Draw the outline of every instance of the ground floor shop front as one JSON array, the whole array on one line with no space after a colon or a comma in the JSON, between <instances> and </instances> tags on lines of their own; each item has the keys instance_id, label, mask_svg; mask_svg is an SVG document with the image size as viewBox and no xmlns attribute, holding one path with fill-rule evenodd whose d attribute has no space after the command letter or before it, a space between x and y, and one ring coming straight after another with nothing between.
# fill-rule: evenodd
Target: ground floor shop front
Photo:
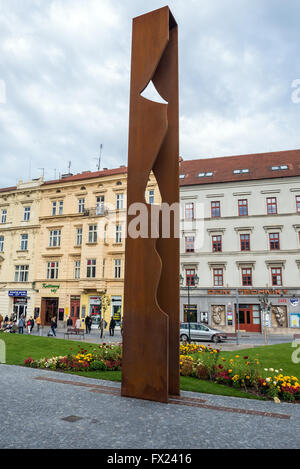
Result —
<instances>
[{"instance_id":1,"label":"ground floor shop front","mask_svg":"<svg viewBox=\"0 0 300 469\"><path fill-rule=\"evenodd\" d=\"M37 286L37 293L35 299L34 315L36 319L39 315L43 326L49 326L52 318L56 318L58 327L65 327L68 320L72 320L72 325L78 327L85 328L85 321L87 316L90 316L92 320L92 328L98 328L102 316L108 323L113 316L117 324L120 323L123 313L123 291L119 291L115 289L100 292L96 290L81 291L77 288L70 287L70 285L61 283L51 284L43 283Z\"/></svg>"},{"instance_id":2,"label":"ground floor shop front","mask_svg":"<svg viewBox=\"0 0 300 469\"><path fill-rule=\"evenodd\" d=\"M181 321L202 322L219 329L234 332L238 329L247 332L263 332L265 324L270 333L278 333L289 334L295 332L295 329L300 329L300 289L282 289L278 290L270 289L224 289L220 290L214 289L210 289L190 288L189 293L186 288L182 288L181 292L180 317ZM261 299L263 295L268 297L269 310L262 304Z\"/></svg>"}]
</instances>

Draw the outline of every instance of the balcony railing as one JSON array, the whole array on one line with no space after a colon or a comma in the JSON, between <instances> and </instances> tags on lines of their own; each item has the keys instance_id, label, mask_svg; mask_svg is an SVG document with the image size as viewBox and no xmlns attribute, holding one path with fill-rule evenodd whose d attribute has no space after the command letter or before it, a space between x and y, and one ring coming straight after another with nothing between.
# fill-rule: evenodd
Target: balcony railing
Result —
<instances>
[{"instance_id":1,"label":"balcony railing","mask_svg":"<svg viewBox=\"0 0 300 469\"><path fill-rule=\"evenodd\" d=\"M109 212L107 208L103 205L100 205L95 207L89 208L84 210L84 216L88 216L92 217L99 216L106 216L108 213Z\"/></svg>"}]
</instances>

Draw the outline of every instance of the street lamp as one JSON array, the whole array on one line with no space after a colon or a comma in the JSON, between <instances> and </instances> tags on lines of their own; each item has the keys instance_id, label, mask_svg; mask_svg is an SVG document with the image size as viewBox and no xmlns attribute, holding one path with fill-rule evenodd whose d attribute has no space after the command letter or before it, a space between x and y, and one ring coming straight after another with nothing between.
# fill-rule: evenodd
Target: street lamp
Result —
<instances>
[{"instance_id":1,"label":"street lamp","mask_svg":"<svg viewBox=\"0 0 300 469\"><path fill-rule=\"evenodd\" d=\"M258 299L260 303L261 309L263 312L264 329L265 345L267 344L267 331L266 318L266 314L269 313L272 307L272 302L269 301L269 297L268 293L264 293L264 294L258 297Z\"/></svg>"},{"instance_id":2,"label":"street lamp","mask_svg":"<svg viewBox=\"0 0 300 469\"><path fill-rule=\"evenodd\" d=\"M188 276L186 279L186 284L188 288L188 306L187 315L189 334L189 343L191 342L190 325L190 287L197 287L199 282L199 278L197 274L193 275L195 276ZM183 276L180 273L180 285L183 286L184 280Z\"/></svg>"}]
</instances>

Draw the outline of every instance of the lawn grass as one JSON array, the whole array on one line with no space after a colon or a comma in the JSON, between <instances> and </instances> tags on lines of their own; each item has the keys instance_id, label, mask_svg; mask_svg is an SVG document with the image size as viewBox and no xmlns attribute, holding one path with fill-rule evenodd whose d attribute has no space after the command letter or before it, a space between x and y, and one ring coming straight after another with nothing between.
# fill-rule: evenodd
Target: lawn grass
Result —
<instances>
[{"instance_id":1,"label":"lawn grass","mask_svg":"<svg viewBox=\"0 0 300 469\"><path fill-rule=\"evenodd\" d=\"M79 349L90 350L97 348L100 345L77 341L45 337L1 333L0 338L6 342L6 363L10 365L24 365L24 360L30 356L35 359L76 353ZM266 375L263 368L282 368L285 374L289 374L300 377L300 365L292 363L291 356L294 350L289 343L283 344L264 346L236 351L226 351L220 352L220 357L227 359L233 358L237 355L258 358L262 375ZM235 389L230 387L191 377L186 377L180 376L181 390L236 397L259 398L252 394L246 393L239 389ZM72 373L74 374L90 378L107 380L121 382L121 371L87 371Z\"/></svg>"}]
</instances>

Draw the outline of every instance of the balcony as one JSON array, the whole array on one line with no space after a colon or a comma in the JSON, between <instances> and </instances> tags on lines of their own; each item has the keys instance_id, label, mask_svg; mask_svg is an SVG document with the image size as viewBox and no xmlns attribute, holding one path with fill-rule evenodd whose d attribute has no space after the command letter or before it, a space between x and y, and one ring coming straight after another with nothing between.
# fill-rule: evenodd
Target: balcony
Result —
<instances>
[{"instance_id":1,"label":"balcony","mask_svg":"<svg viewBox=\"0 0 300 469\"><path fill-rule=\"evenodd\" d=\"M79 284L79 289L82 291L93 291L102 292L106 290L107 288L107 283L105 280L101 280L94 278L86 278L84 279L80 279Z\"/></svg>"},{"instance_id":2,"label":"balcony","mask_svg":"<svg viewBox=\"0 0 300 469\"><path fill-rule=\"evenodd\" d=\"M101 216L105 216L107 215L109 211L105 205L100 205L95 207L89 208L84 210L84 216L93 217Z\"/></svg>"}]
</instances>

